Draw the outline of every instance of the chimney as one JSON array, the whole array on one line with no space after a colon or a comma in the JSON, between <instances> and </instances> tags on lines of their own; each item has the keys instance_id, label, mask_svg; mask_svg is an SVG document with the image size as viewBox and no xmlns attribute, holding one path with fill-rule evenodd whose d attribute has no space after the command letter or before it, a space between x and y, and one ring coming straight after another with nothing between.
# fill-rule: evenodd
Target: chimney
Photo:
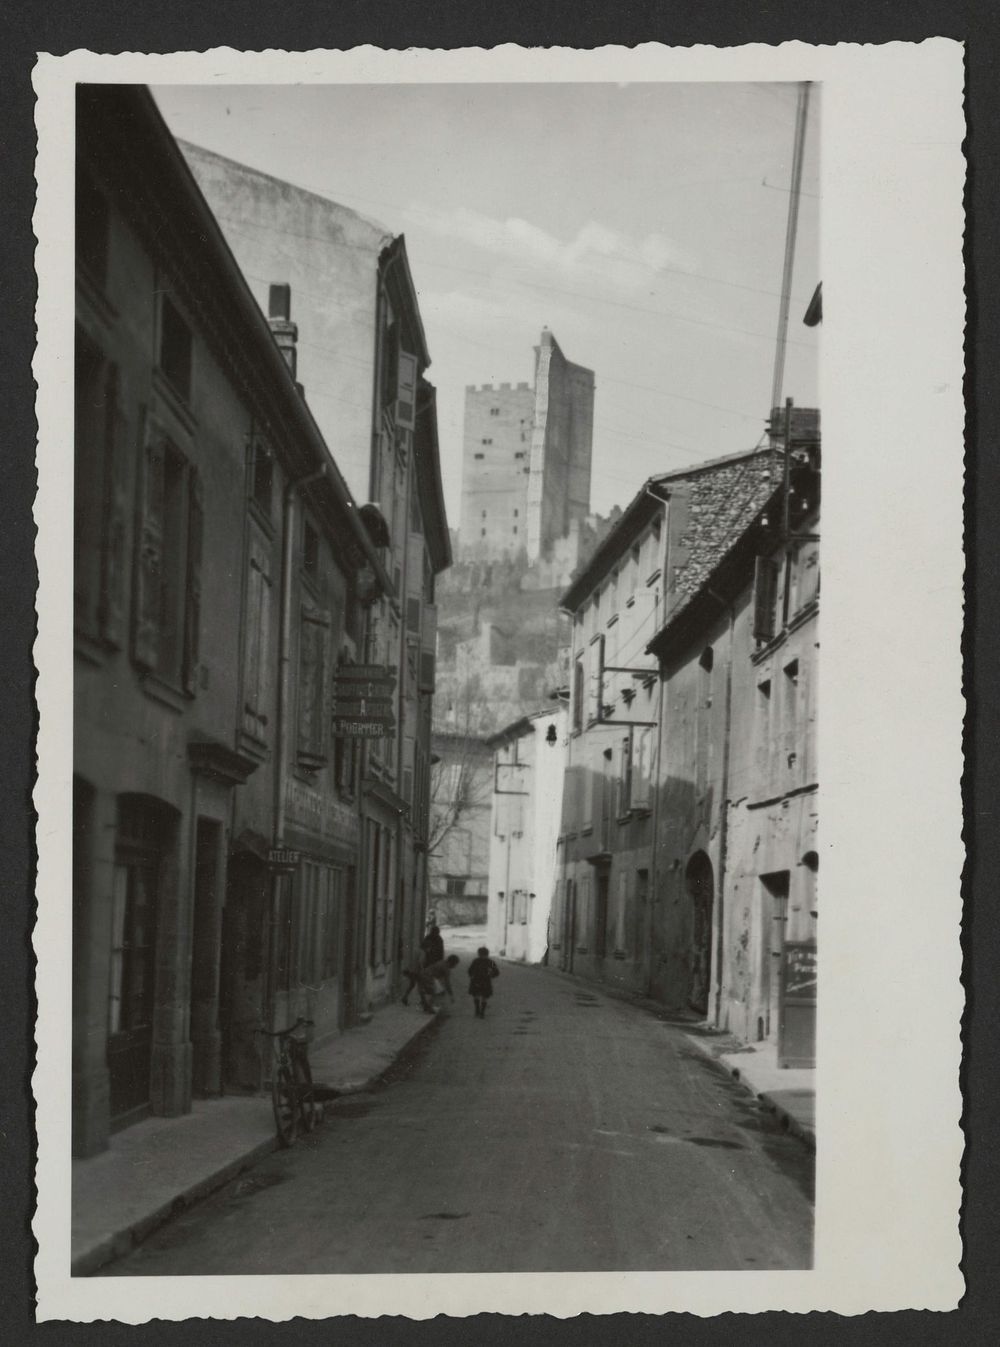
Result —
<instances>
[{"instance_id":1,"label":"chimney","mask_svg":"<svg viewBox=\"0 0 1000 1347\"><path fill-rule=\"evenodd\" d=\"M298 332L297 325L290 320L291 288L289 284L271 284L269 288L268 311L268 322L276 343L291 373L294 381L297 371L297 352L296 348ZM301 386L297 385L301 393Z\"/></svg>"}]
</instances>

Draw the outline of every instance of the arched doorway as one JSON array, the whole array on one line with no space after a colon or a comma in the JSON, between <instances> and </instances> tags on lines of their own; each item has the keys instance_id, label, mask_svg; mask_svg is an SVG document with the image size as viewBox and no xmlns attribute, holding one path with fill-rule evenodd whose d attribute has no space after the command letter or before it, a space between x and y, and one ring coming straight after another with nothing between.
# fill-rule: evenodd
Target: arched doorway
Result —
<instances>
[{"instance_id":1,"label":"arched doorway","mask_svg":"<svg viewBox=\"0 0 1000 1347\"><path fill-rule=\"evenodd\" d=\"M690 902L690 932L688 1005L699 1013L706 1014L708 1010L711 967L712 916L714 893L714 877L711 862L703 850L692 855L685 872L686 889Z\"/></svg>"}]
</instances>

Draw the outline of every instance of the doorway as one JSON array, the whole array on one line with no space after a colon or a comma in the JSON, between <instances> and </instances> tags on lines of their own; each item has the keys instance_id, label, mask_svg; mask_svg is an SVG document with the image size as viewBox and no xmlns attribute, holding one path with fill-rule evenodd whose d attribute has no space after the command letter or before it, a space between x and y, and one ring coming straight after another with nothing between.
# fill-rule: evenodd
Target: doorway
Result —
<instances>
[{"instance_id":1,"label":"doorway","mask_svg":"<svg viewBox=\"0 0 1000 1347\"><path fill-rule=\"evenodd\" d=\"M263 860L248 850L233 854L229 862L222 924L219 1020L223 1079L226 1084L242 1089L258 1089L262 1075L260 1045L254 1031L264 1022L266 1002L267 922L270 898L270 874Z\"/></svg>"},{"instance_id":2,"label":"doorway","mask_svg":"<svg viewBox=\"0 0 1000 1347\"><path fill-rule=\"evenodd\" d=\"M757 1021L757 1040L762 1041L769 1038L779 1023L780 977L790 885L790 872L786 870L760 876L760 923L759 944L761 961L759 970L760 984Z\"/></svg>"},{"instance_id":3,"label":"doorway","mask_svg":"<svg viewBox=\"0 0 1000 1347\"><path fill-rule=\"evenodd\" d=\"M192 929L192 961L190 1003L190 1033L192 1045L192 1084L194 1094L199 1097L218 1094L221 1088L219 1045L219 996L221 823L199 816L196 826L194 893Z\"/></svg>"},{"instance_id":4,"label":"doorway","mask_svg":"<svg viewBox=\"0 0 1000 1347\"><path fill-rule=\"evenodd\" d=\"M574 959L577 935L576 934L576 882L572 879L566 879L566 942L564 962L565 971L572 972L574 967Z\"/></svg>"},{"instance_id":5,"label":"doorway","mask_svg":"<svg viewBox=\"0 0 1000 1347\"><path fill-rule=\"evenodd\" d=\"M120 798L112 891L107 1052L112 1130L146 1117L150 1110L152 1027L155 998L156 941L160 886L164 857L170 840L167 809L146 797L128 796Z\"/></svg>"},{"instance_id":6,"label":"doorway","mask_svg":"<svg viewBox=\"0 0 1000 1347\"><path fill-rule=\"evenodd\" d=\"M700 1014L708 1014L711 967L712 924L714 893L714 877L711 862L702 850L690 857L685 874L685 884L690 906L690 928L688 1005Z\"/></svg>"}]
</instances>

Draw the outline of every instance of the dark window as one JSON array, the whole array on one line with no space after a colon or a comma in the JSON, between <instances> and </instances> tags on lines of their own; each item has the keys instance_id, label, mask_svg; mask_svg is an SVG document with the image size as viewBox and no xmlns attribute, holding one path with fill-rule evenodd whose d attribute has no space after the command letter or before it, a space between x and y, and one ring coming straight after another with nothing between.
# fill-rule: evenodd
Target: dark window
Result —
<instances>
[{"instance_id":1,"label":"dark window","mask_svg":"<svg viewBox=\"0 0 1000 1347\"><path fill-rule=\"evenodd\" d=\"M474 455L474 460L484 460L484 454L480 452L476 452Z\"/></svg>"},{"instance_id":2,"label":"dark window","mask_svg":"<svg viewBox=\"0 0 1000 1347\"><path fill-rule=\"evenodd\" d=\"M572 710L573 720L573 728L578 730L582 728L583 722L584 678L584 671L583 656L578 656L574 665L573 700Z\"/></svg>"},{"instance_id":3,"label":"dark window","mask_svg":"<svg viewBox=\"0 0 1000 1347\"><path fill-rule=\"evenodd\" d=\"M273 460L265 445L260 440L253 440L252 445L251 483L253 500L268 519L271 515L273 482Z\"/></svg>"},{"instance_id":4,"label":"dark window","mask_svg":"<svg viewBox=\"0 0 1000 1347\"><path fill-rule=\"evenodd\" d=\"M497 406L490 409L490 415L493 417L498 417L500 414L500 410Z\"/></svg>"},{"instance_id":5,"label":"dark window","mask_svg":"<svg viewBox=\"0 0 1000 1347\"><path fill-rule=\"evenodd\" d=\"M383 348L382 379L382 402L384 406L393 402L397 396L398 374L399 340L398 325L394 321L386 327Z\"/></svg>"},{"instance_id":6,"label":"dark window","mask_svg":"<svg viewBox=\"0 0 1000 1347\"><path fill-rule=\"evenodd\" d=\"M493 442L491 438L483 438L481 442L484 445L492 445Z\"/></svg>"},{"instance_id":7,"label":"dark window","mask_svg":"<svg viewBox=\"0 0 1000 1347\"><path fill-rule=\"evenodd\" d=\"M517 535L518 531L518 529L517 525L514 525L512 531L514 535Z\"/></svg>"},{"instance_id":8,"label":"dark window","mask_svg":"<svg viewBox=\"0 0 1000 1347\"><path fill-rule=\"evenodd\" d=\"M191 400L192 338L190 329L168 296L164 294L161 298L160 367L175 390L186 401Z\"/></svg>"},{"instance_id":9,"label":"dark window","mask_svg":"<svg viewBox=\"0 0 1000 1347\"><path fill-rule=\"evenodd\" d=\"M106 284L109 234L109 214L107 200L96 187L85 169L78 167L76 182L75 216L76 226L76 249L78 262L103 289Z\"/></svg>"},{"instance_id":10,"label":"dark window","mask_svg":"<svg viewBox=\"0 0 1000 1347\"><path fill-rule=\"evenodd\" d=\"M513 511L513 516L516 518L520 517L519 516L519 511L516 507Z\"/></svg>"},{"instance_id":11,"label":"dark window","mask_svg":"<svg viewBox=\"0 0 1000 1347\"><path fill-rule=\"evenodd\" d=\"M523 460L525 457L525 453L522 451L517 451L514 455L515 460Z\"/></svg>"},{"instance_id":12,"label":"dark window","mask_svg":"<svg viewBox=\"0 0 1000 1347\"><path fill-rule=\"evenodd\" d=\"M303 524L302 559L302 568L304 573L309 579L314 581L318 578L319 570L319 534L306 519Z\"/></svg>"}]
</instances>

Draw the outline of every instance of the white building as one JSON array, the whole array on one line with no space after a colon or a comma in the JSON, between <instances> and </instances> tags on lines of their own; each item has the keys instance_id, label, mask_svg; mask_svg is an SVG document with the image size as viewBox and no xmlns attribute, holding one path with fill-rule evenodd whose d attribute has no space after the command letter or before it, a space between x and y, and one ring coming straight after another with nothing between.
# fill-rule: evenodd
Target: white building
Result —
<instances>
[{"instance_id":1,"label":"white building","mask_svg":"<svg viewBox=\"0 0 1000 1347\"><path fill-rule=\"evenodd\" d=\"M556 846L559 833L568 734L567 707L561 704L514 722L487 741L493 752L493 785L490 846L487 940L490 950L514 961L542 963L548 949L550 916L556 864Z\"/></svg>"}]
</instances>

